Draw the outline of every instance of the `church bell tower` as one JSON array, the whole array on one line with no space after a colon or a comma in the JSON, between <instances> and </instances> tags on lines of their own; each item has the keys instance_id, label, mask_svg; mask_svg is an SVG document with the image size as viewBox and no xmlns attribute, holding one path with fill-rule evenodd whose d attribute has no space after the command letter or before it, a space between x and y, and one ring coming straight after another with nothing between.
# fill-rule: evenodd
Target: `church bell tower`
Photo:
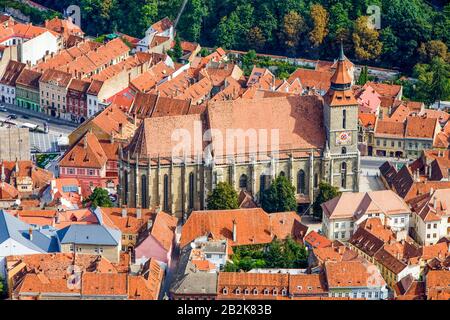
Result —
<instances>
[{"instance_id":1,"label":"church bell tower","mask_svg":"<svg viewBox=\"0 0 450 320\"><path fill-rule=\"evenodd\" d=\"M330 161L329 176L329 180L333 185L338 187L343 191L358 191L359 177L358 125L358 103L353 93L352 86L353 78L350 72L353 68L353 65L344 55L342 44L341 45L340 54L336 64L335 71L331 79L331 84L329 89L324 96L324 123L327 137L325 157Z\"/></svg>"}]
</instances>

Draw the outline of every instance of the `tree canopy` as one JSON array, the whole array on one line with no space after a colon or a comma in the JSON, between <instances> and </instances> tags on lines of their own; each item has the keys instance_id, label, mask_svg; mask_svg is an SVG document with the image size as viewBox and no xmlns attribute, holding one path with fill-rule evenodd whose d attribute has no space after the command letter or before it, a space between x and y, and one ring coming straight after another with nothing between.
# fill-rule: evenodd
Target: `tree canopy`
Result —
<instances>
[{"instance_id":1,"label":"tree canopy","mask_svg":"<svg viewBox=\"0 0 450 320\"><path fill-rule=\"evenodd\" d=\"M231 258L232 262L228 262L224 268L226 272L248 271L255 268L307 268L307 250L303 245L290 238L283 241L275 239L270 243L266 245L254 245L234 247L234 252Z\"/></svg>"},{"instance_id":2,"label":"tree canopy","mask_svg":"<svg viewBox=\"0 0 450 320\"><path fill-rule=\"evenodd\" d=\"M229 184L225 182L219 182L216 188L208 195L207 202L207 206L208 210L221 210L236 209L239 207L238 202L238 195L235 189Z\"/></svg>"},{"instance_id":3,"label":"tree canopy","mask_svg":"<svg viewBox=\"0 0 450 320\"><path fill-rule=\"evenodd\" d=\"M113 205L112 201L110 200L109 195L107 190L103 188L96 187L91 194L86 200L85 198L85 203L89 203L92 207L96 208L97 207L112 207Z\"/></svg>"},{"instance_id":4,"label":"tree canopy","mask_svg":"<svg viewBox=\"0 0 450 320\"><path fill-rule=\"evenodd\" d=\"M319 192L313 204L313 215L321 220L323 212L321 206L323 203L336 197L340 195L341 193L338 188L333 186L328 183L324 182L320 182L319 187Z\"/></svg>"},{"instance_id":5,"label":"tree canopy","mask_svg":"<svg viewBox=\"0 0 450 320\"><path fill-rule=\"evenodd\" d=\"M296 211L297 205L295 195L295 188L287 178L283 175L278 175L274 180L268 189L263 192L262 203L262 208L267 212L271 213L275 212Z\"/></svg>"},{"instance_id":6,"label":"tree canopy","mask_svg":"<svg viewBox=\"0 0 450 320\"><path fill-rule=\"evenodd\" d=\"M286 0L282 1L264 0L189 0L177 25L177 31L183 40L199 42L208 47L222 46L228 49L243 50L254 49L262 53L277 54L318 59L335 59L339 42L343 41L347 56L351 59L365 63L370 60L372 64L387 67L397 66L408 72L412 72L414 66L419 63L430 63L435 54L442 57L445 46L450 47L450 4L431 6L427 0L341 0ZM60 12L70 4L78 4L82 12L82 29L92 36L119 31L141 38L151 24L166 16L175 20L184 0L59 0L35 0ZM368 14L367 9L369 5L379 5L381 15L381 30L373 30L365 24Z\"/></svg>"}]
</instances>

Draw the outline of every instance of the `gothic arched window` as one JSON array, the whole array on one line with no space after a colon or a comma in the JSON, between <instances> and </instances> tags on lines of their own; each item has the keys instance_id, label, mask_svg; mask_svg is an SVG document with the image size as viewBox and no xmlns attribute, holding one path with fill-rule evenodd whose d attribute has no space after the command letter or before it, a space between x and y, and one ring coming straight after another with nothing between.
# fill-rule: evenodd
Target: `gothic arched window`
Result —
<instances>
[{"instance_id":1,"label":"gothic arched window","mask_svg":"<svg viewBox=\"0 0 450 320\"><path fill-rule=\"evenodd\" d=\"M306 184L306 179L305 172L302 170L301 169L298 173L297 180L297 193L301 194L305 194Z\"/></svg>"},{"instance_id":2,"label":"gothic arched window","mask_svg":"<svg viewBox=\"0 0 450 320\"><path fill-rule=\"evenodd\" d=\"M125 168L123 177L124 181L123 180L124 187L124 203L125 205L128 204L128 173L126 169Z\"/></svg>"},{"instance_id":3,"label":"gothic arched window","mask_svg":"<svg viewBox=\"0 0 450 320\"><path fill-rule=\"evenodd\" d=\"M193 209L194 205L194 184L195 180L194 175L192 172L189 175L189 209Z\"/></svg>"},{"instance_id":4,"label":"gothic arched window","mask_svg":"<svg viewBox=\"0 0 450 320\"><path fill-rule=\"evenodd\" d=\"M167 212L169 212L169 178L167 174L165 176L164 174L163 187L163 206L163 210Z\"/></svg>"},{"instance_id":5,"label":"gothic arched window","mask_svg":"<svg viewBox=\"0 0 450 320\"><path fill-rule=\"evenodd\" d=\"M346 184L347 172L347 164L346 162L342 162L341 167L341 186L342 188L346 188L347 182Z\"/></svg>"},{"instance_id":6,"label":"gothic arched window","mask_svg":"<svg viewBox=\"0 0 450 320\"><path fill-rule=\"evenodd\" d=\"M142 208L148 208L148 190L147 179L146 175L142 175L141 178L141 200Z\"/></svg>"},{"instance_id":7,"label":"gothic arched window","mask_svg":"<svg viewBox=\"0 0 450 320\"><path fill-rule=\"evenodd\" d=\"M346 112L345 108L342 112L342 125L343 129L346 129Z\"/></svg>"},{"instance_id":8,"label":"gothic arched window","mask_svg":"<svg viewBox=\"0 0 450 320\"><path fill-rule=\"evenodd\" d=\"M243 174L240 177L239 182L239 186L241 189L245 189L247 188L247 184L248 180L247 175Z\"/></svg>"}]
</instances>

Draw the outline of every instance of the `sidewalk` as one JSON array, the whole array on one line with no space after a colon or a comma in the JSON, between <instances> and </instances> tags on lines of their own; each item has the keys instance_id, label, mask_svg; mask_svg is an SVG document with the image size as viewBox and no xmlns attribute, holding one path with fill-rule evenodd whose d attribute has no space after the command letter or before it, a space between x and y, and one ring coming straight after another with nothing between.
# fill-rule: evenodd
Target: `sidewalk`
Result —
<instances>
[{"instance_id":1,"label":"sidewalk","mask_svg":"<svg viewBox=\"0 0 450 320\"><path fill-rule=\"evenodd\" d=\"M5 107L8 111L22 115L26 115L30 117L31 118L38 119L54 124L70 126L71 127L76 128L79 124L69 121L52 117L46 114L39 112L34 111L14 105L5 103L3 103Z\"/></svg>"}]
</instances>

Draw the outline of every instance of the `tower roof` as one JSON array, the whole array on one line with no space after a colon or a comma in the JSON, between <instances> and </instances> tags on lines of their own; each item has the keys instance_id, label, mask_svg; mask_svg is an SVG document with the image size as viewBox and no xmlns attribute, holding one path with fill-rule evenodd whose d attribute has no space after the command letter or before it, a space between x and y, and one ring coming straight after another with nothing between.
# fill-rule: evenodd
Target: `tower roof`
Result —
<instances>
[{"instance_id":1,"label":"tower roof","mask_svg":"<svg viewBox=\"0 0 450 320\"><path fill-rule=\"evenodd\" d=\"M339 57L336 63L336 68L334 73L330 80L331 84L330 88L324 97L324 101L330 106L349 105L356 105L358 104L354 96L353 92L351 88L352 84L352 78L349 72L349 62L344 53L342 43L341 45Z\"/></svg>"}]
</instances>

